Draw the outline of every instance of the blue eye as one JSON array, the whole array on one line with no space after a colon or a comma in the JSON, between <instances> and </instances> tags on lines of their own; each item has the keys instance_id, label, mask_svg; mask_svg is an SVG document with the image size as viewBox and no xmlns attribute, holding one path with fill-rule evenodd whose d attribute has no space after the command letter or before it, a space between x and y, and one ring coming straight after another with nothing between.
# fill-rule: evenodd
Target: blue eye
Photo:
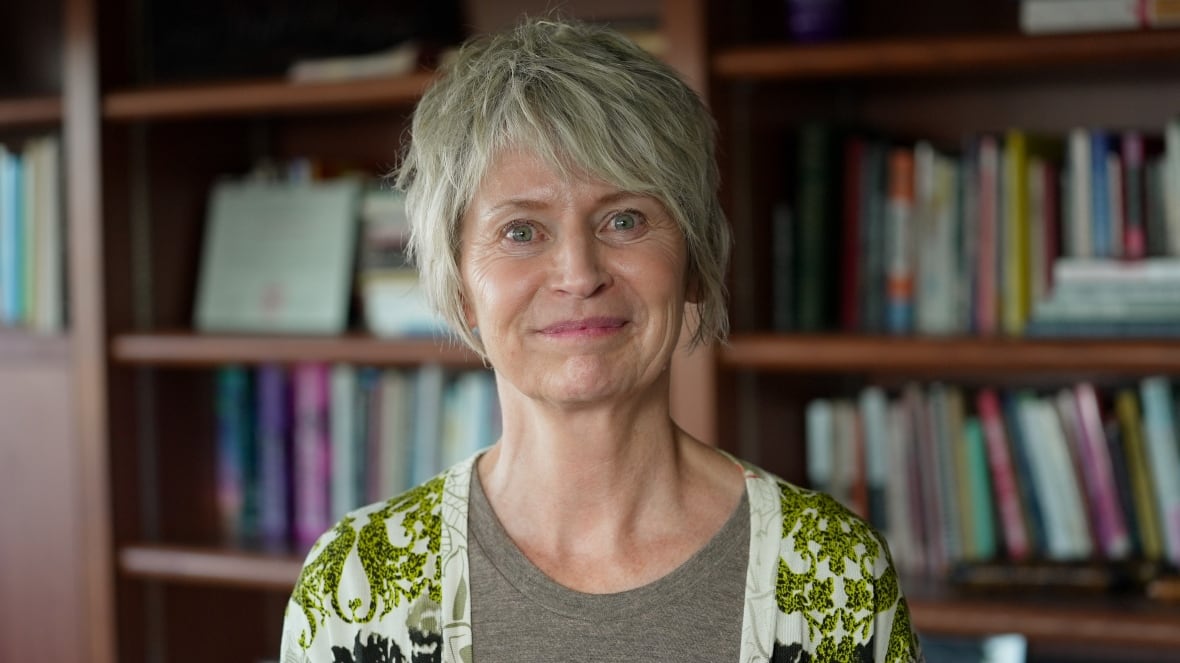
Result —
<instances>
[{"instance_id":1,"label":"blue eye","mask_svg":"<svg viewBox=\"0 0 1180 663\"><path fill-rule=\"evenodd\" d=\"M507 232L507 237L512 241L522 243L532 241L534 234L534 230L530 225L521 224L510 227Z\"/></svg>"},{"instance_id":2,"label":"blue eye","mask_svg":"<svg viewBox=\"0 0 1180 663\"><path fill-rule=\"evenodd\" d=\"M632 230L639 224L639 220L633 212L625 211L614 216L611 220L611 226L613 230L621 231Z\"/></svg>"}]
</instances>

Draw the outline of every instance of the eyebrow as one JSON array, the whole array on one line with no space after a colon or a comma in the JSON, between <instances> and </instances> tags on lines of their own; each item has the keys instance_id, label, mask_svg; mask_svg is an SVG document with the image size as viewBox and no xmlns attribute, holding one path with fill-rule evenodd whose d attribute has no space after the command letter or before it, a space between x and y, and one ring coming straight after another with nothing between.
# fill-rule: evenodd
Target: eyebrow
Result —
<instances>
[{"instance_id":1,"label":"eyebrow","mask_svg":"<svg viewBox=\"0 0 1180 663\"><path fill-rule=\"evenodd\" d=\"M508 209L531 210L543 209L549 206L549 202L543 199L526 197L513 197L497 203L479 216L483 218L488 218ZM624 200L637 198L655 200L655 198L649 194L621 190L604 195L595 201L597 206L609 205Z\"/></svg>"}]
</instances>

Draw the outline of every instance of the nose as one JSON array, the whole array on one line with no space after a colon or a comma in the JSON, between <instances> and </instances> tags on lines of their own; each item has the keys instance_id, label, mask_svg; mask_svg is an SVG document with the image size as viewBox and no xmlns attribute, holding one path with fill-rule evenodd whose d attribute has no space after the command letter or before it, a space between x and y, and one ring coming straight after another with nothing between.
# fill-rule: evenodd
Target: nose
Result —
<instances>
[{"instance_id":1,"label":"nose","mask_svg":"<svg viewBox=\"0 0 1180 663\"><path fill-rule=\"evenodd\" d=\"M604 262L604 248L591 231L565 234L559 241L555 252L553 286L556 291L583 298L592 296L607 287L611 281L611 276Z\"/></svg>"}]
</instances>

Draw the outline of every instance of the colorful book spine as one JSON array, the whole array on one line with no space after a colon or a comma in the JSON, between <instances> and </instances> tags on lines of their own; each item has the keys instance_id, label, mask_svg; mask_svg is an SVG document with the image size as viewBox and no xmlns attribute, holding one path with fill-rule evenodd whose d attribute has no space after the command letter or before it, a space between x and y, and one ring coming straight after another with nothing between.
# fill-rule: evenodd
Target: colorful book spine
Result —
<instances>
[{"instance_id":1,"label":"colorful book spine","mask_svg":"<svg viewBox=\"0 0 1180 663\"><path fill-rule=\"evenodd\" d=\"M1001 206L1000 173L1001 149L995 136L985 135L980 137L978 147L978 191L977 195L978 215L977 241L978 247L974 295L974 330L981 335L993 335L999 331L999 323L1000 243Z\"/></svg>"},{"instance_id":2,"label":"colorful book spine","mask_svg":"<svg viewBox=\"0 0 1180 663\"><path fill-rule=\"evenodd\" d=\"M1016 336L1022 334L1029 315L1030 303L1028 238L1029 234L1028 201L1028 139L1023 131L1011 130L1005 135L1003 173L1003 209L1001 234L1002 262L1001 327L1006 334Z\"/></svg>"},{"instance_id":3,"label":"colorful book spine","mask_svg":"<svg viewBox=\"0 0 1180 663\"><path fill-rule=\"evenodd\" d=\"M291 538L292 511L291 406L287 375L281 366L269 364L258 367L256 373L257 436L259 455L259 496L260 508L259 525L262 542L267 548L278 549L289 545Z\"/></svg>"},{"instance_id":4,"label":"colorful book spine","mask_svg":"<svg viewBox=\"0 0 1180 663\"><path fill-rule=\"evenodd\" d=\"M1018 561L1031 557L1032 549L1014 463L1011 452L999 397L993 389L981 389L977 395L977 408L984 433L989 467L1005 549L1009 558Z\"/></svg>"},{"instance_id":5,"label":"colorful book spine","mask_svg":"<svg viewBox=\"0 0 1180 663\"><path fill-rule=\"evenodd\" d=\"M1108 559L1123 559L1130 554L1130 542L1126 524L1119 503L1113 465L1104 431L1097 393L1090 383L1081 383L1074 387L1073 394L1078 416L1077 438L1080 454L1082 475L1086 487L1091 511L1094 515L1095 532L1102 551Z\"/></svg>"},{"instance_id":6,"label":"colorful book spine","mask_svg":"<svg viewBox=\"0 0 1180 663\"><path fill-rule=\"evenodd\" d=\"M1177 448L1177 431L1170 383L1166 377L1150 377L1142 380L1140 386L1144 427L1144 438L1155 490L1157 511L1160 521L1165 557L1171 564L1180 566L1180 452Z\"/></svg>"},{"instance_id":7,"label":"colorful book spine","mask_svg":"<svg viewBox=\"0 0 1180 663\"><path fill-rule=\"evenodd\" d=\"M1123 389L1116 396L1116 411L1122 430L1128 477L1131 489L1141 554L1148 560L1158 560L1163 558L1164 550L1149 458L1147 451L1138 399L1133 390Z\"/></svg>"},{"instance_id":8,"label":"colorful book spine","mask_svg":"<svg viewBox=\"0 0 1180 663\"><path fill-rule=\"evenodd\" d=\"M357 387L356 367L346 364L336 364L331 367L330 380L330 404L329 415L331 462L331 512L333 520L338 520L363 503L363 485L356 482L357 466L363 460L356 455L355 438Z\"/></svg>"},{"instance_id":9,"label":"colorful book spine","mask_svg":"<svg viewBox=\"0 0 1180 663\"><path fill-rule=\"evenodd\" d=\"M998 551L994 508L995 506L991 491L992 484L987 452L987 444L982 422L978 417L968 417L964 423L964 441L967 472L966 477L970 498L969 503L972 513L970 520L972 524L972 558L981 560L994 558Z\"/></svg>"},{"instance_id":10,"label":"colorful book spine","mask_svg":"<svg viewBox=\"0 0 1180 663\"><path fill-rule=\"evenodd\" d=\"M890 151L889 166L888 208L886 229L887 263L886 312L886 330L893 334L909 334L914 328L915 265L913 231L915 198L915 164L913 150L898 148Z\"/></svg>"},{"instance_id":11,"label":"colorful book spine","mask_svg":"<svg viewBox=\"0 0 1180 663\"><path fill-rule=\"evenodd\" d=\"M1146 223L1146 174L1145 149L1143 135L1136 131L1125 131L1121 137L1121 153L1123 165L1123 198L1125 214L1124 235L1124 254L1126 258L1134 260L1144 258L1147 250Z\"/></svg>"},{"instance_id":12,"label":"colorful book spine","mask_svg":"<svg viewBox=\"0 0 1180 663\"><path fill-rule=\"evenodd\" d=\"M248 369L240 366L227 366L216 370L217 463L216 482L217 503L225 539L235 544L245 544L250 537L251 524L247 518L248 505L247 490L253 490L249 486L253 461L251 457L253 432L250 419L253 408L250 399L250 377Z\"/></svg>"},{"instance_id":13,"label":"colorful book spine","mask_svg":"<svg viewBox=\"0 0 1180 663\"><path fill-rule=\"evenodd\" d=\"M330 508L331 457L329 423L329 372L327 366L319 363L304 363L294 367L294 404L295 412L294 447L294 534L296 546L306 550L330 525Z\"/></svg>"}]
</instances>

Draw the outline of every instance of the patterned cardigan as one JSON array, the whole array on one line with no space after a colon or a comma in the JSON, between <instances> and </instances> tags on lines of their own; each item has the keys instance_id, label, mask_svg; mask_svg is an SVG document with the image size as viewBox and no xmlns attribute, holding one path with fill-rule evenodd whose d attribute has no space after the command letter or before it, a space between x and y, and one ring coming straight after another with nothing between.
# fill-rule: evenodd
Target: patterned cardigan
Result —
<instances>
[{"instance_id":1,"label":"patterned cardigan","mask_svg":"<svg viewBox=\"0 0 1180 663\"><path fill-rule=\"evenodd\" d=\"M473 663L467 542L467 508L473 457L401 496L354 511L321 537L311 550L286 609L280 663ZM789 663L819 661L864 662L906 662L923 660L885 543L870 527L826 495L800 489L753 466L743 464L750 511L751 536L740 653L740 662Z\"/></svg>"}]
</instances>

